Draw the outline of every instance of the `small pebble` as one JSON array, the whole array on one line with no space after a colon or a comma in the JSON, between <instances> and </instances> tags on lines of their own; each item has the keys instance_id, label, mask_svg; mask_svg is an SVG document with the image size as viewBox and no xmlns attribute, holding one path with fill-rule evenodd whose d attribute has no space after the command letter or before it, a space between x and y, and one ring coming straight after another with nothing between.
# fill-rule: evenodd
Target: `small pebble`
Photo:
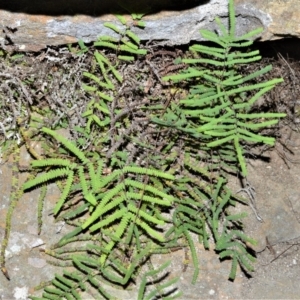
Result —
<instances>
[{"instance_id":1,"label":"small pebble","mask_svg":"<svg viewBox=\"0 0 300 300\"><path fill-rule=\"evenodd\" d=\"M210 291L209 289L209 295L214 295L215 294L215 290L211 289Z\"/></svg>"},{"instance_id":2,"label":"small pebble","mask_svg":"<svg viewBox=\"0 0 300 300\"><path fill-rule=\"evenodd\" d=\"M20 287L22 288L17 287L15 288L14 289L14 299L17 300L27 300L28 298L28 291L29 291L28 287Z\"/></svg>"}]
</instances>

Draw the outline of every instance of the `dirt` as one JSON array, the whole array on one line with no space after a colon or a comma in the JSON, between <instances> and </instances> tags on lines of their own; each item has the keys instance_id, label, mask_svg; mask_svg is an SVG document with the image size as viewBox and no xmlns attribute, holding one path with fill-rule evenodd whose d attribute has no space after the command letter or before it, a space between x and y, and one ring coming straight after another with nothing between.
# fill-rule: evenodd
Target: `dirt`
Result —
<instances>
[{"instance_id":1,"label":"dirt","mask_svg":"<svg viewBox=\"0 0 300 300\"><path fill-rule=\"evenodd\" d=\"M300 190L299 180L300 173L298 163L300 160L300 133L294 133L293 137L290 141L294 155L283 160L275 149L270 154L270 162L254 161L249 165L249 181L256 191L255 198L258 213L263 221L259 222L254 213L250 213L246 221L246 231L258 241L258 245L255 249L257 254L257 261L256 270L253 277L243 282L242 293L240 298L247 299L299 299L300 288L297 280L300 270L299 252L300 246L300 224L299 220L300 214L299 198ZM276 148L280 148L278 143ZM292 164L289 159L293 160Z\"/></svg>"},{"instance_id":2,"label":"dirt","mask_svg":"<svg viewBox=\"0 0 300 300\"><path fill-rule=\"evenodd\" d=\"M172 258L170 269L172 276L179 276L180 280L177 286L183 293L182 299L300 299L300 289L299 281L300 267L300 170L298 166L300 162L300 134L297 127L296 103L288 103L295 95L299 95L299 90L295 89L295 82L299 82L300 69L298 62L285 56L286 65L278 56L275 65L273 76L277 74L284 75L288 82L284 89L276 91L265 100L262 109L266 107L288 112L288 118L278 128L278 140L276 147L265 151L256 157L250 156L248 160L249 175L247 179L247 185L241 193L247 196L252 195L251 206L237 208L248 212L248 216L245 220L245 232L257 240L258 244L253 249L257 257L255 269L251 276L247 275L240 270L234 282L229 281L230 262L226 261L220 262L213 250L207 252L199 244L197 251L200 262L200 272L199 277L195 285L191 284L193 268L189 258L189 254L181 250L172 253L166 257L155 257L157 263ZM9 273L10 281L0 272L0 299L26 299L33 292L33 288L43 281L51 280L54 273L59 273L61 269L47 263L48 258L41 250L59 239L68 230L63 223L53 223L53 217L50 213L58 195L58 191L53 187L48 190L46 205L44 212L44 223L41 235L37 234L37 225L36 212L38 192L34 191L23 196L19 201L14 212L11 233L6 255L6 267ZM8 207L11 184L11 162L9 161L0 166L0 188L2 192L0 204L0 237L4 235L5 217ZM127 292L117 291L118 299L133 299L134 292ZM237 178L232 178L231 185L235 192L242 188ZM28 163L29 156L23 148L22 159L24 164ZM265 58L265 64L270 60Z\"/></svg>"}]
</instances>

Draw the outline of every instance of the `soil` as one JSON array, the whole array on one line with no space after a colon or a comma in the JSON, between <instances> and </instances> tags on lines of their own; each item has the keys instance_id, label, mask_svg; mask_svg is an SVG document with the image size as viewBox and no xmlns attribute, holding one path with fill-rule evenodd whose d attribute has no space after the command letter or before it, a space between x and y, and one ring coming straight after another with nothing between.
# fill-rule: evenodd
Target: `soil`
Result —
<instances>
[{"instance_id":1,"label":"soil","mask_svg":"<svg viewBox=\"0 0 300 300\"><path fill-rule=\"evenodd\" d=\"M197 250L200 261L200 275L195 285L191 284L193 268L186 256L190 255L182 250L171 253L167 259L173 258L170 268L173 276L180 276L178 288L183 291L182 299L300 299L300 289L299 281L300 267L300 170L298 166L300 162L300 139L298 110L300 90L300 67L299 58L290 57L288 51L277 51L275 46L275 54L267 53L259 64L254 65L253 69L262 67L271 62L274 68L269 77L283 76L285 83L277 88L261 101L259 109L264 110L286 112L288 116L276 129L277 142L275 147L270 149L256 149L249 151L248 168L249 173L246 184L240 192L249 198L250 206L236 208L249 213L244 223L246 233L259 242L253 249L256 254L255 272L247 275L240 270L234 283L228 280L230 262L226 261L220 262L214 251L206 251L199 245ZM54 273L59 273L61 269L47 263L48 258L41 250L59 239L68 230L63 222L55 223L50 211L57 198L58 192L53 186L47 194L44 211L44 222L41 234L38 235L36 213L38 192L34 191L26 194L19 200L14 212L10 238L6 254L6 267L10 277L10 281L0 272L0 298L5 300L14 299L18 300L25 299L33 292L33 288L43 281L51 280ZM11 187L11 160L3 162L0 168L0 187L1 191L0 210L0 237L3 237ZM37 54L30 54L28 60L39 62L30 64L30 73L41 74L51 69L60 67L65 63L64 68L70 72L77 72L73 61L73 66L62 59L64 54L60 54L61 61L55 66L50 59L42 59L53 52L46 52ZM14 63L7 67L7 60L3 60L2 68L10 71L13 78L18 78L17 74L29 73L27 64L22 71L22 64ZM116 296L120 299L135 299L132 292L117 291ZM230 183L233 191L238 191L242 188L239 180L233 176ZM23 165L28 164L29 155L23 148L21 161ZM167 258L160 256L156 258L157 263ZM73 87L79 84L73 76ZM20 174L21 181L25 174ZM88 62L87 58L81 65ZM53 93L58 91L53 88ZM265 43L263 47L268 47Z\"/></svg>"}]
</instances>

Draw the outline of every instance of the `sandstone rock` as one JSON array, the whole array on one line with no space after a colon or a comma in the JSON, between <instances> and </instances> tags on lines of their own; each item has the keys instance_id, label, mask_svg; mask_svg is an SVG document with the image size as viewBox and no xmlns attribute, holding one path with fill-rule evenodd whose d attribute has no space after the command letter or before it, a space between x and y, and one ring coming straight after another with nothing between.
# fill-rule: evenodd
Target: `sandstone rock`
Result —
<instances>
[{"instance_id":1,"label":"sandstone rock","mask_svg":"<svg viewBox=\"0 0 300 300\"><path fill-rule=\"evenodd\" d=\"M80 38L86 42L95 41L97 37L112 32L103 26L104 21L114 21L114 16L108 12L115 13L121 9L115 0L108 1L92 0L87 1L77 0L72 1L42 0L31 1L27 0L12 0L0 5L0 43L5 47L25 51L37 51L49 45L58 45L77 42ZM214 19L217 15L227 22L228 6L228 0L191 0L179 1L175 0L145 1L121 0L121 5L137 12L145 11L152 12L145 16L146 30L136 29L135 32L144 40L158 40L163 44L174 45L185 44L192 40L202 40L198 30L202 28L210 29L215 28ZM261 36L261 40L272 40L285 37L300 37L300 29L299 25L300 13L299 0L235 0L237 17L237 33L241 34L258 27L263 27L264 31Z\"/></svg>"}]
</instances>

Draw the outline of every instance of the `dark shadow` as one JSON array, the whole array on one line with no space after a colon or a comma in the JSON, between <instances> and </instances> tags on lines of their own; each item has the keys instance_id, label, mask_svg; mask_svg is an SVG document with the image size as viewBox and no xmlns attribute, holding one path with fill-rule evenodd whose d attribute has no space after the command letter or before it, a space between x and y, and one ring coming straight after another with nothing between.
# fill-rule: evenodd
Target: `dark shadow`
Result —
<instances>
[{"instance_id":1,"label":"dark shadow","mask_svg":"<svg viewBox=\"0 0 300 300\"><path fill-rule=\"evenodd\" d=\"M280 53L283 57L288 58L292 58L298 60L300 59L300 40L297 38L285 38L277 40L273 41L259 42L254 43L253 47L260 50L262 57L274 58L278 58L278 54Z\"/></svg>"},{"instance_id":2,"label":"dark shadow","mask_svg":"<svg viewBox=\"0 0 300 300\"><path fill-rule=\"evenodd\" d=\"M155 13L162 10L179 10L192 8L201 4L209 3L209 0L108 0L33 0L2 0L0 3L0 9L14 12L32 14L39 14L56 16L59 15L72 15L81 14L93 16L99 16L108 13L124 12L125 9L129 9L131 13Z\"/></svg>"}]
</instances>

